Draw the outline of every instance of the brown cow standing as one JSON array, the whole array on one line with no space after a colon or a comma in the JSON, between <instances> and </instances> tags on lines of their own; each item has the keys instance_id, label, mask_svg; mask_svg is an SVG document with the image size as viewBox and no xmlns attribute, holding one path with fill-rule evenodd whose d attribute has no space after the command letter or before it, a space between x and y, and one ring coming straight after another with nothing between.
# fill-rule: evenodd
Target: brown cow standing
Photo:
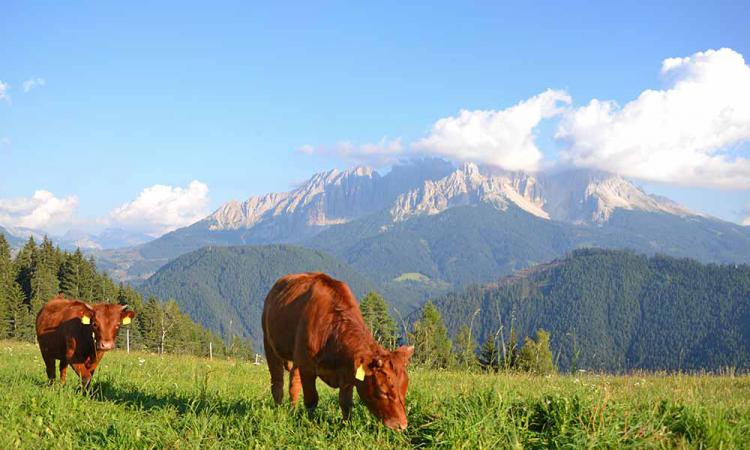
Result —
<instances>
[{"instance_id":1,"label":"brown cow standing","mask_svg":"<svg viewBox=\"0 0 750 450\"><path fill-rule=\"evenodd\" d=\"M403 346L394 351L388 351L377 343L366 326L355 298L346 284L321 273L290 274L278 280L266 296L262 320L266 358L271 376L272 395L277 405L282 403L285 368L290 372L289 392L292 404L296 404L301 387L304 394L304 403L311 414L319 402L315 383L317 376L330 386L339 389L339 403L345 420L350 416L354 386L369 410L391 428L403 431L407 425L405 399L408 383L407 366L414 348Z\"/></svg>"},{"instance_id":2,"label":"brown cow standing","mask_svg":"<svg viewBox=\"0 0 750 450\"><path fill-rule=\"evenodd\" d=\"M115 347L115 339L122 322L129 322L136 314L132 311L127 310L127 305L109 304L98 304L90 305L84 302L57 297L48 302L38 313L36 321L36 330L37 338L46 368L49 384L53 384L55 379L55 360L60 360L59 368L61 383L65 383L67 366L71 365L82 381L84 388L88 388L92 376L105 352Z\"/></svg>"}]
</instances>

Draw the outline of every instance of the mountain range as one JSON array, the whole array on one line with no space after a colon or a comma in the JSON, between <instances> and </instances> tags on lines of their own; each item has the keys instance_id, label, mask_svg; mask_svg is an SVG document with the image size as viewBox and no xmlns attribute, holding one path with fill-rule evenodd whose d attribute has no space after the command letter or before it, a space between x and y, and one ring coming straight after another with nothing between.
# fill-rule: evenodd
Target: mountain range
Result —
<instances>
[{"instance_id":1,"label":"mountain range","mask_svg":"<svg viewBox=\"0 0 750 450\"><path fill-rule=\"evenodd\" d=\"M30 228L4 228L0 225L0 233L4 234L14 248L20 247L30 237L40 240L47 236L64 250L74 250L79 247L82 251L89 251L121 248L129 246L136 246L150 241L154 238L146 234L128 231L120 228L108 228L98 233L91 233L75 229L71 229L61 235L57 235Z\"/></svg>"},{"instance_id":2,"label":"mountain range","mask_svg":"<svg viewBox=\"0 0 750 450\"><path fill-rule=\"evenodd\" d=\"M251 197L243 202L230 201L202 220L141 245L94 252L101 265L120 280L143 280L175 257L205 246L291 243L324 249L346 260L357 259L358 250L374 241L393 241L393 235L408 231L415 238L421 234L419 228L439 229L454 208L473 207L493 210L483 220L500 220L508 230L529 226L548 229L552 242L542 254L558 256L572 248L590 245L619 248L628 247L645 252L687 256L710 262L747 262L750 258L750 229L694 212L665 198L650 195L619 175L581 169L544 173L509 172L468 163L457 168L440 159L428 159L395 166L385 176L366 166L318 173L292 191ZM508 246L537 246L529 241L510 242L510 231L497 230L501 235L478 235L479 241L497 241L501 236ZM518 255L507 267L515 269L540 261L537 257ZM444 237L465 233L462 217L455 217ZM495 259L502 261L507 258L496 250ZM420 242L404 242L409 247L418 246Z\"/></svg>"}]
</instances>

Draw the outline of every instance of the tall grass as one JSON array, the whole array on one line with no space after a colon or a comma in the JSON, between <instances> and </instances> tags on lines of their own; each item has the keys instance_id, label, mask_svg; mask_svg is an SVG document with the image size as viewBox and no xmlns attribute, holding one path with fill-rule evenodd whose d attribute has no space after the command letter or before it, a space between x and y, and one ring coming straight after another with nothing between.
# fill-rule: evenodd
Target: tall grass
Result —
<instances>
[{"instance_id":1,"label":"tall grass","mask_svg":"<svg viewBox=\"0 0 750 450\"><path fill-rule=\"evenodd\" d=\"M336 392L320 384L321 401L316 417L309 419L302 408L276 407L271 402L267 368L249 363L176 356L163 356L115 351L107 355L94 378L94 389L88 396L79 392L77 376L71 374L68 385L47 387L43 364L36 346L0 340L0 408L0 448L337 448L577 448L750 448L750 376L669 375L602 376L598 375L537 377L528 375L490 375L413 369L407 402L410 425L406 433L395 433L382 426L358 403L348 424L341 421Z\"/></svg>"}]
</instances>

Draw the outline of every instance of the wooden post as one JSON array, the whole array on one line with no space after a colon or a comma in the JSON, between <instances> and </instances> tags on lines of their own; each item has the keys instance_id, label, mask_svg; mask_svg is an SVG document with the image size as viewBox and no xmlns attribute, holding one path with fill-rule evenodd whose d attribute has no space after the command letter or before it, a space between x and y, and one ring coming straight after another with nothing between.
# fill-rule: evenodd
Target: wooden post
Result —
<instances>
[{"instance_id":1,"label":"wooden post","mask_svg":"<svg viewBox=\"0 0 750 450\"><path fill-rule=\"evenodd\" d=\"M126 331L126 345L127 353L131 352L130 351L130 345L129 332L129 328L127 328Z\"/></svg>"},{"instance_id":2,"label":"wooden post","mask_svg":"<svg viewBox=\"0 0 750 450\"><path fill-rule=\"evenodd\" d=\"M209 357L211 361L213 357L212 356L212 342L209 342Z\"/></svg>"}]
</instances>

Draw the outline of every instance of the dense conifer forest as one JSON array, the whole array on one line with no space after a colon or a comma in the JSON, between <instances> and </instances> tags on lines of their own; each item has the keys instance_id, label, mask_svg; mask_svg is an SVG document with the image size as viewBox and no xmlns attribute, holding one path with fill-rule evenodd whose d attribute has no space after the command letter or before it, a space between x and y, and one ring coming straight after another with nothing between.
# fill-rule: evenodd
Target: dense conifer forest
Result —
<instances>
[{"instance_id":1,"label":"dense conifer forest","mask_svg":"<svg viewBox=\"0 0 750 450\"><path fill-rule=\"evenodd\" d=\"M617 372L635 369L662 370L720 370L724 368L750 369L750 265L702 264L693 260L659 256L649 257L626 251L586 249L575 251L565 258L517 273L494 284L471 287L461 292L443 296L435 302L451 334L456 335L475 313L474 336L479 342L494 341L492 345L503 346L513 337L533 336L540 327L551 332L551 346L556 364L563 369L591 369Z\"/></svg>"},{"instance_id":2,"label":"dense conifer forest","mask_svg":"<svg viewBox=\"0 0 750 450\"><path fill-rule=\"evenodd\" d=\"M209 354L209 342L215 356L253 357L252 342L229 335L227 343L217 335L195 323L181 311L175 300L169 299L163 302L152 296L145 298L130 286L116 283L108 276L98 271L93 258L84 256L80 250L71 252L62 250L45 237L39 244L32 236L13 257L9 245L4 236L0 233L0 337L35 342L35 315L47 301L59 294L71 299L78 299L93 303L113 303L126 304L138 314L128 328L131 349L160 353L180 353L204 356ZM124 326L118 338L118 346L124 348L127 332Z\"/></svg>"}]
</instances>

